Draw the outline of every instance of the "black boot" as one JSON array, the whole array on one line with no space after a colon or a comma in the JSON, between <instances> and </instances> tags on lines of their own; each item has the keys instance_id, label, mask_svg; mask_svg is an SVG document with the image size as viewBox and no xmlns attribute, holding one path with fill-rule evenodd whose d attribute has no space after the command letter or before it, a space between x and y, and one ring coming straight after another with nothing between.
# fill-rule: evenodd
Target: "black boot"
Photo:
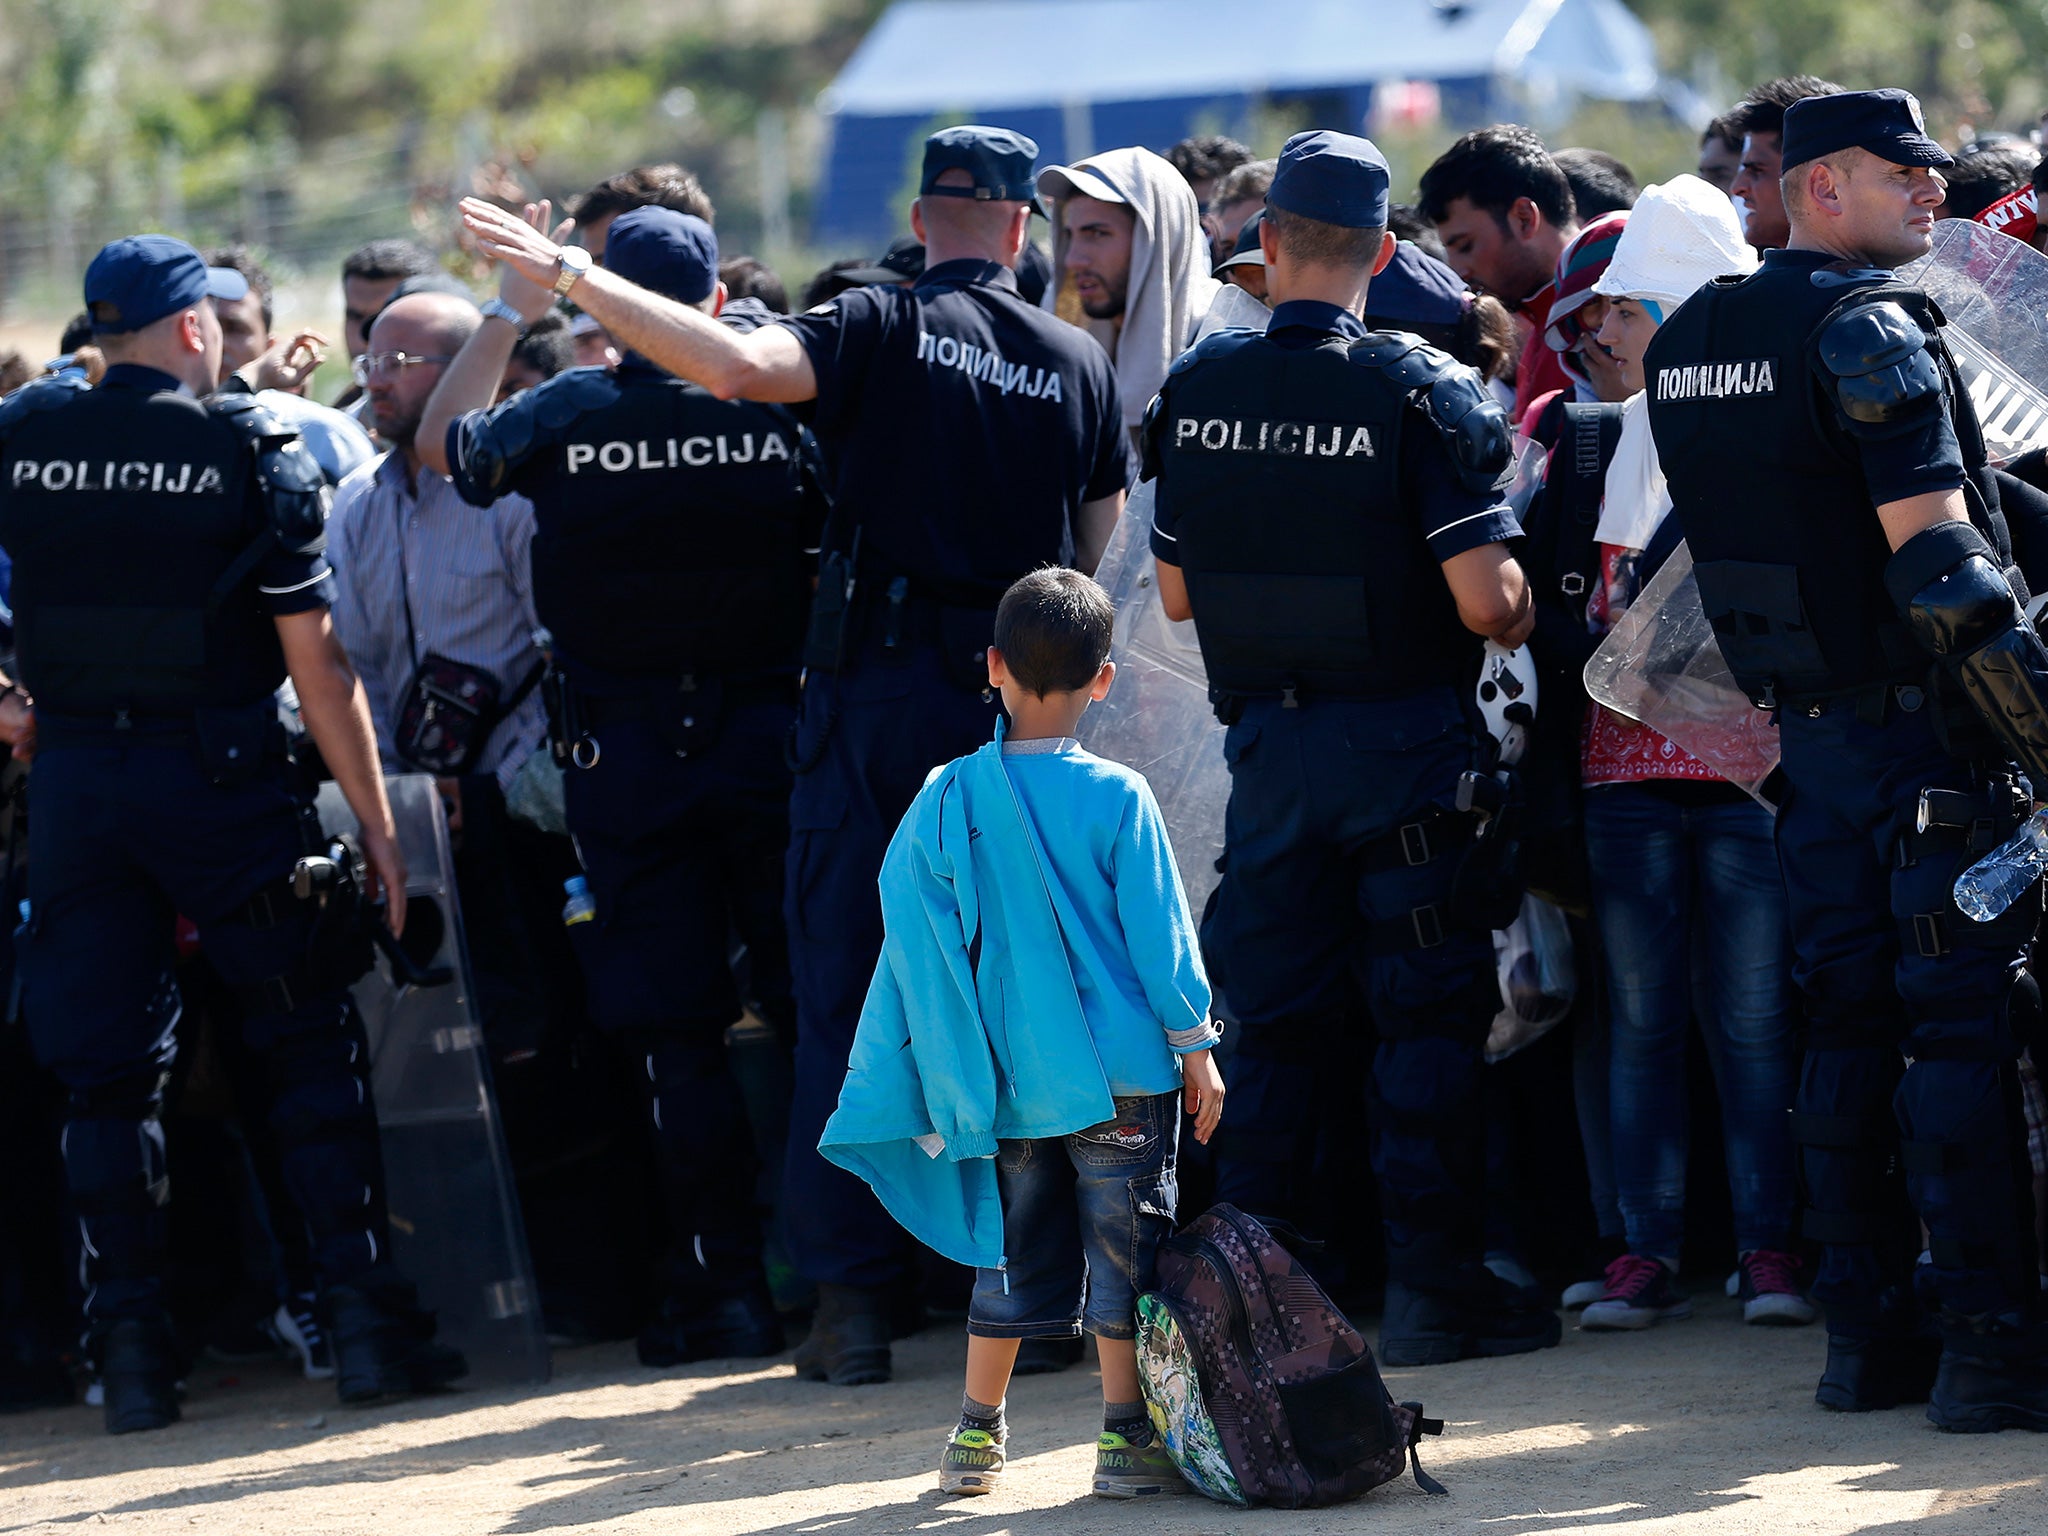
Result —
<instances>
[{"instance_id":1,"label":"black boot","mask_svg":"<svg viewBox=\"0 0 2048 1536\"><path fill-rule=\"evenodd\" d=\"M1384 1366L1401 1367L1448 1363L1464 1358L1512 1356L1554 1346L1561 1340L1561 1322L1534 1292L1507 1282L1477 1266L1454 1289L1422 1290L1390 1278L1386 1286L1379 1357Z\"/></svg>"},{"instance_id":2,"label":"black boot","mask_svg":"<svg viewBox=\"0 0 2048 1536\"><path fill-rule=\"evenodd\" d=\"M818 1305L809 1335L796 1352L795 1365L798 1378L847 1386L885 1383L891 1379L891 1318L888 1292L820 1284Z\"/></svg>"},{"instance_id":3,"label":"black boot","mask_svg":"<svg viewBox=\"0 0 2048 1536\"><path fill-rule=\"evenodd\" d=\"M468 1366L460 1352L434 1341L434 1316L418 1308L411 1285L401 1282L332 1286L322 1300L335 1366L338 1395L343 1403L358 1404L438 1389L467 1374Z\"/></svg>"},{"instance_id":4,"label":"black boot","mask_svg":"<svg viewBox=\"0 0 2048 1536\"><path fill-rule=\"evenodd\" d=\"M165 1428L180 1417L176 1387L177 1361L168 1325L158 1318L122 1318L95 1328L89 1347L97 1363L104 1394L105 1424L110 1435Z\"/></svg>"},{"instance_id":5,"label":"black boot","mask_svg":"<svg viewBox=\"0 0 2048 1536\"><path fill-rule=\"evenodd\" d=\"M760 1358L780 1354L785 1346L782 1325L767 1294L764 1290L717 1299L671 1297L664 1301L657 1316L639 1335L637 1347L641 1364L661 1368L716 1358Z\"/></svg>"},{"instance_id":6,"label":"black boot","mask_svg":"<svg viewBox=\"0 0 2048 1536\"><path fill-rule=\"evenodd\" d=\"M1941 1344L1933 1336L1887 1334L1870 1337L1829 1334L1826 1366L1815 1393L1816 1404L1829 1410L1852 1413L1887 1410L1904 1404L1927 1402L1933 1383Z\"/></svg>"},{"instance_id":7,"label":"black boot","mask_svg":"<svg viewBox=\"0 0 2048 1536\"><path fill-rule=\"evenodd\" d=\"M1943 1346L1926 1417L1941 1430L1963 1433L1990 1433L2013 1427L2048 1433L2048 1325L2011 1316L1962 1318L1945 1312L1942 1319Z\"/></svg>"}]
</instances>

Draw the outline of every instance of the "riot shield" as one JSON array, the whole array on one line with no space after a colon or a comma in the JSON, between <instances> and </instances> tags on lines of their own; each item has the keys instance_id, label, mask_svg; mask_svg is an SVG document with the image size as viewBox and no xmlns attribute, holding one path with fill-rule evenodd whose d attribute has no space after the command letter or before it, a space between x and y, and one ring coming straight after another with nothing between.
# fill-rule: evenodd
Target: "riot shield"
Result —
<instances>
[{"instance_id":1,"label":"riot shield","mask_svg":"<svg viewBox=\"0 0 2048 1536\"><path fill-rule=\"evenodd\" d=\"M1701 601L1688 547L1681 543L1614 626L1584 668L1584 681L1593 700L1652 728L1770 807L1760 788L1779 760L1778 730L1769 712L1757 708L1735 681L1721 653Z\"/></svg>"},{"instance_id":2,"label":"riot shield","mask_svg":"<svg viewBox=\"0 0 2048 1536\"><path fill-rule=\"evenodd\" d=\"M2048 442L2048 396L2034 380L2048 380L2048 258L2008 235L1964 218L1936 222L1931 254L1899 270L1899 279L1919 286L1938 302L1947 323L1943 331L1983 428L1990 462L1999 465Z\"/></svg>"},{"instance_id":3,"label":"riot shield","mask_svg":"<svg viewBox=\"0 0 2048 1536\"><path fill-rule=\"evenodd\" d=\"M1161 806L1191 909L1199 918L1217 882L1230 775L1222 753L1223 731L1208 700L1206 674L1192 622L1167 620L1161 606L1149 540L1155 487L1148 481L1132 492L1095 575L1117 608L1113 656L1119 671L1108 698L1086 710L1078 729L1081 743L1096 755L1126 764L1143 773Z\"/></svg>"},{"instance_id":4,"label":"riot shield","mask_svg":"<svg viewBox=\"0 0 2048 1536\"><path fill-rule=\"evenodd\" d=\"M444 809L431 775L405 774L386 780L400 847L408 865L408 900L432 899L446 921L431 965L451 969L455 979L441 986L405 986L395 981L386 957L352 989L370 1041L373 1090L380 1127L396 1263L418 1287L422 1305L437 1313L439 1339L463 1351L471 1367L470 1381L481 1383L540 1382L549 1375L549 1353L518 1200L487 1067L463 935ZM321 825L332 833L354 833L356 819L331 781L319 793Z\"/></svg>"}]
</instances>

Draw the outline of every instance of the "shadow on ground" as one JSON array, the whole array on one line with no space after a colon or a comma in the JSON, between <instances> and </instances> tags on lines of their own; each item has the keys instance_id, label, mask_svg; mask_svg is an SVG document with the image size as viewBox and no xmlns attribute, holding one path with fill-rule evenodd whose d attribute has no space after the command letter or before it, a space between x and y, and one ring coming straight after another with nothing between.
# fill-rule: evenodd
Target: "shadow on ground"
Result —
<instances>
[{"instance_id":1,"label":"shadow on ground","mask_svg":"<svg viewBox=\"0 0 2048 1536\"><path fill-rule=\"evenodd\" d=\"M1692 1320L1635 1337L1567 1334L1563 1346L1539 1356L1392 1374L1393 1391L1450 1420L1449 1433L1422 1453L1451 1496L1431 1499L1405 1479L1338 1511L1241 1513L1191 1498L1119 1506L1087 1497L1098 1386L1092 1365L1017 1383L1011 1395L1012 1457L1006 1488L985 1500L943 1500L931 1487L937 1451L958 1403L959 1334L943 1325L898 1347L898 1381L884 1388L836 1389L794 1381L786 1359L739 1373L711 1364L663 1374L639 1369L624 1346L565 1352L553 1383L531 1394L474 1391L359 1413L338 1408L324 1388L273 1372L247 1373L232 1387L202 1373L182 1424L162 1434L108 1440L85 1408L0 1419L0 1533L86 1528L392 1536L602 1531L768 1536L942 1531L951 1536L1073 1536L1138 1530L1455 1531L1553 1536L1864 1536L2034 1536L2048 1525L2048 1445L2033 1436L1943 1437L1913 1410L1856 1417L1825 1415L1810 1403L1824 1342L1818 1330L1750 1330L1718 1299Z\"/></svg>"}]
</instances>

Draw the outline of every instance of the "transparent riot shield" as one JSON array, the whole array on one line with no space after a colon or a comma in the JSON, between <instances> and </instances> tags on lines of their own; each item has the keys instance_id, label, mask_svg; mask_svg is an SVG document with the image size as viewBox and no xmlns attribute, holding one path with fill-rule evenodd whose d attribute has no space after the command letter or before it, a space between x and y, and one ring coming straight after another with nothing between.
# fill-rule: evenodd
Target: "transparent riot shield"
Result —
<instances>
[{"instance_id":1,"label":"transparent riot shield","mask_svg":"<svg viewBox=\"0 0 2048 1536\"><path fill-rule=\"evenodd\" d=\"M1205 670L1192 621L1169 621L1161 608L1149 541L1155 487L1149 481L1132 492L1096 573L1117 608L1113 656L1119 671L1108 698L1085 712L1078 730L1083 745L1096 755L1123 763L1142 772L1160 803L1192 912L1199 918L1217 882L1230 775L1222 753L1223 730L1209 703Z\"/></svg>"},{"instance_id":2,"label":"transparent riot shield","mask_svg":"<svg viewBox=\"0 0 2048 1536\"><path fill-rule=\"evenodd\" d=\"M444 920L437 950L428 963L454 973L445 986L404 986L383 954L353 990L369 1037L396 1261L437 1316L439 1339L465 1352L474 1383L544 1382L549 1373L549 1355L524 1228L475 1011L444 810L431 775L409 773L386 780L413 904L429 898ZM323 826L331 833L354 834L357 823L335 784L327 783L317 802Z\"/></svg>"},{"instance_id":3,"label":"transparent riot shield","mask_svg":"<svg viewBox=\"0 0 2048 1536\"><path fill-rule=\"evenodd\" d=\"M1984 431L1990 461L1998 465L2048 442L2048 396L2035 381L2048 380L2048 259L2021 241L1970 220L1952 219L1935 223L1931 254L1899 270L1900 279L1922 287L1940 306L1947 322L1944 332Z\"/></svg>"},{"instance_id":4,"label":"transparent riot shield","mask_svg":"<svg viewBox=\"0 0 2048 1536\"><path fill-rule=\"evenodd\" d=\"M1768 806L1760 787L1779 761L1778 731L1769 712L1756 708L1732 677L1702 605L1688 547L1682 542L1625 612L1584 667L1584 681L1593 700L1650 727Z\"/></svg>"}]
</instances>

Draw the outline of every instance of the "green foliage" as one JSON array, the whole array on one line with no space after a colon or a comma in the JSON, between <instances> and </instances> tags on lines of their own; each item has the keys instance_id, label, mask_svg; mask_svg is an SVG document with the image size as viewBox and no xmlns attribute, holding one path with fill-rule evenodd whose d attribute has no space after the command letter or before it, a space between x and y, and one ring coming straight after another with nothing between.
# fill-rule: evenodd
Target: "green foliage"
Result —
<instances>
[{"instance_id":1,"label":"green foliage","mask_svg":"<svg viewBox=\"0 0 2048 1536\"><path fill-rule=\"evenodd\" d=\"M1902 85L1921 96L1936 130L2025 124L2044 103L2038 61L2048 47L2048 9L2037 0L1910 0L1897 4L1857 4L1844 0L1634 0L1635 8L1657 35L1665 68L1704 84L1711 78L1731 86L1735 94L1752 82L1793 73L1814 73L1851 87Z\"/></svg>"},{"instance_id":2,"label":"green foliage","mask_svg":"<svg viewBox=\"0 0 2048 1536\"><path fill-rule=\"evenodd\" d=\"M326 265L338 251L374 235L413 234L453 246L452 198L473 188L503 197L569 194L627 163L675 158L695 167L720 207L720 229L735 246L759 241L757 119L772 106L795 124L796 217L802 223L812 102L889 0L620 0L548 8L514 0L0 0L0 216L11 220L27 269L0 272L0 295L16 298L46 270L53 293L70 290L80 257L117 229L172 226L202 241L253 240L285 269ZM2048 0L1904 0L1881 6L1841 0L1630 0L1657 35L1663 66L1710 108L1728 104L1755 80L1807 70L1853 85L1904 84L1921 94L1937 131L2026 125L2048 100L2035 61L2048 52ZM1691 166L1694 133L1661 110L1592 103L1564 124L1542 124L1549 141L1614 148L1648 181ZM1390 134L1385 146L1405 187L1451 135L1447 129ZM1284 101L1257 114L1254 147L1269 154L1299 121ZM770 252L799 284L801 253Z\"/></svg>"}]
</instances>

